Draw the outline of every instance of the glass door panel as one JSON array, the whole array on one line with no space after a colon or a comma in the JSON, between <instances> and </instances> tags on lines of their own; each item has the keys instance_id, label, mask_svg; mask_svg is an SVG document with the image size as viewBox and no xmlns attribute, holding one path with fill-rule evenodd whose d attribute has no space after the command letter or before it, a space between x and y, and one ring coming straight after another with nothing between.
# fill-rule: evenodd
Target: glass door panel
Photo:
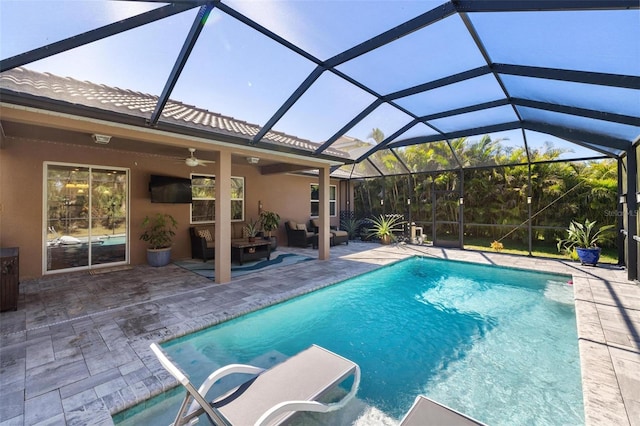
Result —
<instances>
[{"instance_id":1,"label":"glass door panel","mask_svg":"<svg viewBox=\"0 0 640 426\"><path fill-rule=\"evenodd\" d=\"M126 171L118 170L108 170L92 169L91 178L92 197L91 238L91 265L119 262L124 262L126 258L127 226L127 176Z\"/></svg>"},{"instance_id":2,"label":"glass door panel","mask_svg":"<svg viewBox=\"0 0 640 426\"><path fill-rule=\"evenodd\" d=\"M47 182L47 271L88 266L89 262L88 257L89 213L89 169L75 166L48 166Z\"/></svg>"},{"instance_id":3,"label":"glass door panel","mask_svg":"<svg viewBox=\"0 0 640 426\"><path fill-rule=\"evenodd\" d=\"M46 196L46 271L87 268L93 265L126 261L127 227L127 204L128 176L126 170L115 170L93 169L81 165L47 165Z\"/></svg>"}]
</instances>

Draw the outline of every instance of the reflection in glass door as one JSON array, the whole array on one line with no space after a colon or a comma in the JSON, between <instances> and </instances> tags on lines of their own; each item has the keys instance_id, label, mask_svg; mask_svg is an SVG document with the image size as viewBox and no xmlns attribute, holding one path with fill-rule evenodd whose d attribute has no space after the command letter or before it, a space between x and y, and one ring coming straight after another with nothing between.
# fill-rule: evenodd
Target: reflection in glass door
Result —
<instances>
[{"instance_id":1,"label":"reflection in glass door","mask_svg":"<svg viewBox=\"0 0 640 426\"><path fill-rule=\"evenodd\" d=\"M128 220L128 170L97 168L83 166L48 164L46 172L46 246L45 271L88 268L94 265L120 263L127 262Z\"/></svg>"}]
</instances>

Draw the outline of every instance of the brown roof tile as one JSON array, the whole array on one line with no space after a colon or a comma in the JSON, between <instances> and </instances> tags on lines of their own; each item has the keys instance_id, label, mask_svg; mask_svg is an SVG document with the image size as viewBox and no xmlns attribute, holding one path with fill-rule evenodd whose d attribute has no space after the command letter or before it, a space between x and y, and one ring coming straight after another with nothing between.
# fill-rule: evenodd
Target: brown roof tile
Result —
<instances>
[{"instance_id":1,"label":"brown roof tile","mask_svg":"<svg viewBox=\"0 0 640 426\"><path fill-rule=\"evenodd\" d=\"M0 89L20 94L21 93L119 113L137 117L150 118L158 100L158 96L93 83L34 71L23 68L17 68L0 74ZM191 128L203 129L214 133L230 134L250 139L259 132L260 126L172 100L168 100L161 115L161 121ZM313 153L320 144L275 131L269 131L262 141L270 144L289 147ZM350 158L346 152L330 148L324 151L325 154L341 158Z\"/></svg>"}]
</instances>

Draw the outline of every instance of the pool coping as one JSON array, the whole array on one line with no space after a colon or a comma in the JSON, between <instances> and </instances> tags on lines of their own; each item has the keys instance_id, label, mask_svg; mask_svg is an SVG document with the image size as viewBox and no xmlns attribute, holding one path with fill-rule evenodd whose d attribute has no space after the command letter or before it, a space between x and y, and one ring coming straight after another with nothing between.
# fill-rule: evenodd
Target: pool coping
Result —
<instances>
[{"instance_id":1,"label":"pool coping","mask_svg":"<svg viewBox=\"0 0 640 426\"><path fill-rule=\"evenodd\" d=\"M6 403L0 410L0 425L63 422L74 424L114 424L111 416L176 386L176 382L159 364L149 349L149 343L173 339L272 304L342 281L414 255L572 275L573 279L586 425L637 425L640 418L640 386L637 373L640 369L639 333L640 323L640 288L637 283L628 281L624 270L613 266L583 267L573 262L455 249L443 249L427 246L382 246L378 244L352 242L347 246L332 247L330 261L316 260L277 269L271 274L250 274L221 286L175 266L162 268L136 267L129 270L97 275L75 273L21 284L21 290L27 293L17 313L3 313L0 329L0 352L3 368L0 380L0 395ZM151 293L128 304L119 303L58 321L59 308L55 305L49 317L43 315L43 307L37 303L38 293L51 289L61 282L69 283L69 290L78 293L128 280ZM318 251L281 249L313 256ZM70 367L77 377L69 378ZM106 294L118 301L118 295Z\"/></svg>"}]
</instances>

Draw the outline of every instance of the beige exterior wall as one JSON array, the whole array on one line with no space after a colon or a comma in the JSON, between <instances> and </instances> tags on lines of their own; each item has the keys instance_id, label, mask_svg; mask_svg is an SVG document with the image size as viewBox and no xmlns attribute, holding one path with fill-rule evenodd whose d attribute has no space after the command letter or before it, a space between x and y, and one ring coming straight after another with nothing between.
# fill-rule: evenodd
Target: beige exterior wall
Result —
<instances>
[{"instance_id":1,"label":"beige exterior wall","mask_svg":"<svg viewBox=\"0 0 640 426\"><path fill-rule=\"evenodd\" d=\"M22 280L42 276L43 250L43 180L44 162L72 163L95 166L126 168L130 171L130 202L129 206L130 232L130 263L134 265L146 263L146 244L139 240L140 224L147 214L164 211L174 216L179 224L172 250L172 259L191 258L188 231L191 207L187 204L155 204L150 202L148 188L149 174L162 174L189 177L191 173L214 174L213 167L188 168L179 159L121 151L91 145L83 146L12 137L3 137L0 147L0 247L20 247L20 276ZM280 246L286 246L286 235L283 222L289 219L308 223L310 211L310 184L319 182L317 178L286 174L262 175L256 166L233 164L231 170L233 176L245 177L245 220L258 219L260 201L263 209L277 212L281 217L281 225L276 234ZM330 225L339 225L339 217L333 217ZM340 190L339 182L331 180L332 184Z\"/></svg>"}]
</instances>

